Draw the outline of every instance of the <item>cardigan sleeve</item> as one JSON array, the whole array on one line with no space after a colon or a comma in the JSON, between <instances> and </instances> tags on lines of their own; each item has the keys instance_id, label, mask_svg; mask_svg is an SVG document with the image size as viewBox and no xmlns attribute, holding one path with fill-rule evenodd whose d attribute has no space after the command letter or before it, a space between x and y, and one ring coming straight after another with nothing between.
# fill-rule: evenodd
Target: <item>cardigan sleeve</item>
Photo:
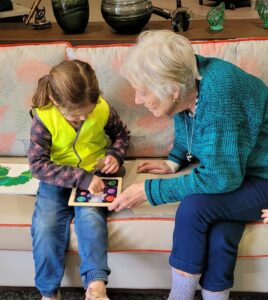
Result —
<instances>
[{"instance_id":1,"label":"cardigan sleeve","mask_svg":"<svg viewBox=\"0 0 268 300\"><path fill-rule=\"evenodd\" d=\"M218 129L218 125L211 125L207 132L202 151L203 153L199 165L189 174L181 176L179 174L176 178L160 179L146 180L145 184L146 194L150 203L153 205L176 202L189 195L203 193L219 193L228 192L234 190L240 186L246 173L246 164L247 158L251 150L250 145L239 143L237 138L238 130L230 125L225 124L225 128L228 133L222 137L222 131Z\"/></svg>"}]
</instances>

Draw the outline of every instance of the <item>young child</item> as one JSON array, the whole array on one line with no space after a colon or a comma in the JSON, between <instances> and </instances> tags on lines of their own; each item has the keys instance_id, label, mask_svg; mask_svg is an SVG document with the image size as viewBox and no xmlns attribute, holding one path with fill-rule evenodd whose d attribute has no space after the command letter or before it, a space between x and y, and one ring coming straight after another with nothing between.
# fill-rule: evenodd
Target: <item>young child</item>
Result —
<instances>
[{"instance_id":1,"label":"young child","mask_svg":"<svg viewBox=\"0 0 268 300\"><path fill-rule=\"evenodd\" d=\"M34 95L32 109L33 117L30 137L29 162L33 176L40 180L32 222L32 240L35 269L35 283L42 296L42 300L50 300L59 299L58 291L64 272L64 258L69 240L69 227L73 217L78 243L78 250L81 262L80 271L84 287L86 291L86 300L108 299L105 286L108 281L110 270L107 264L107 225L106 220L108 209L98 207L68 207L68 200L73 187L88 190L93 194L103 191L104 183L94 172L99 161L102 161L101 172L107 174L116 173L122 164L129 144L129 131L120 119L117 113L100 95L98 83L95 73L89 64L76 60L65 61L53 67L48 75L44 76L39 80L37 90ZM111 139L109 149L106 135Z\"/></svg>"}]
</instances>

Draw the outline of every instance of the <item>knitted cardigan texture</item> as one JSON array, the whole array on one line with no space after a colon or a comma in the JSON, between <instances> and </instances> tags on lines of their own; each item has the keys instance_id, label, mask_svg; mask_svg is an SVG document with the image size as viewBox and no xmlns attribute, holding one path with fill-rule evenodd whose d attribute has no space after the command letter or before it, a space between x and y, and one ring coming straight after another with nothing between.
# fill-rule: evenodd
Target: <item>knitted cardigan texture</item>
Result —
<instances>
[{"instance_id":1,"label":"knitted cardigan texture","mask_svg":"<svg viewBox=\"0 0 268 300\"><path fill-rule=\"evenodd\" d=\"M188 130L188 144L191 144L191 152L199 161L198 166L189 174L172 178L145 180L145 187L147 198L152 205L176 202L188 195L204 193L208 194L229 192L239 188L245 176L256 176L268 179L268 86L258 78L251 75L229 62L215 58L207 58L197 55L198 69L202 78L199 85L198 105L194 119L183 112L174 115L174 146L167 158L181 165L185 161L188 150L187 139ZM192 139L191 140L192 126L194 126ZM188 126L186 130L185 121Z\"/></svg>"}]
</instances>

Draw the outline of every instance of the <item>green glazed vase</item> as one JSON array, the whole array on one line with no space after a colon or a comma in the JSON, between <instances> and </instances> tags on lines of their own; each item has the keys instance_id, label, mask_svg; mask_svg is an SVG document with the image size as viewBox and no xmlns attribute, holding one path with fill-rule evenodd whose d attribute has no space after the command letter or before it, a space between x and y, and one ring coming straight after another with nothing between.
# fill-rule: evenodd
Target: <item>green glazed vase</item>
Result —
<instances>
[{"instance_id":1,"label":"green glazed vase","mask_svg":"<svg viewBox=\"0 0 268 300\"><path fill-rule=\"evenodd\" d=\"M268 29L268 0L256 0L255 4L255 8L259 15L259 16L263 22L263 28Z\"/></svg>"},{"instance_id":2,"label":"green glazed vase","mask_svg":"<svg viewBox=\"0 0 268 300\"><path fill-rule=\"evenodd\" d=\"M84 32L84 31L88 24L89 16L89 5L88 0L51 0L53 12L58 24L63 30L65 33L70 34L80 33Z\"/></svg>"},{"instance_id":3,"label":"green glazed vase","mask_svg":"<svg viewBox=\"0 0 268 300\"><path fill-rule=\"evenodd\" d=\"M222 2L218 6L214 7L208 12L207 16L207 20L209 24L210 28L210 30L215 31L219 31L223 29L225 9L225 4L226 3Z\"/></svg>"}]
</instances>

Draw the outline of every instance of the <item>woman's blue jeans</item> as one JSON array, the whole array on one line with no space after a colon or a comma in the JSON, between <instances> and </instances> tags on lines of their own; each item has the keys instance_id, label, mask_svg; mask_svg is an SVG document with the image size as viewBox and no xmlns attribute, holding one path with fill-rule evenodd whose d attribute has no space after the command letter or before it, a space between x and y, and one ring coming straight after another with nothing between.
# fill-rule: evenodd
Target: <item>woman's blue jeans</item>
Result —
<instances>
[{"instance_id":1,"label":"woman's blue jeans","mask_svg":"<svg viewBox=\"0 0 268 300\"><path fill-rule=\"evenodd\" d=\"M171 266L182 271L193 274L202 274L200 284L204 288L210 291L221 291L233 287L233 275L237 257L238 245L242 236L246 222L255 221L261 219L261 209L268 208L268 180L255 177L247 177L242 184L237 190L231 192L220 194L198 194L185 197L178 208L176 213L174 234L173 235L173 246L169 261Z\"/></svg>"},{"instance_id":2,"label":"woman's blue jeans","mask_svg":"<svg viewBox=\"0 0 268 300\"><path fill-rule=\"evenodd\" d=\"M56 295L64 273L64 259L69 241L69 229L71 221L74 218L75 231L78 239L78 250L80 257L80 272L85 290L91 281L98 280L102 280L108 283L108 277L110 270L107 264L107 243L108 235L106 218L108 210L106 208L88 207L72 207L68 206L68 202L71 190L42 182L40 182L36 200L35 209L32 220L32 236L33 254L35 266L35 282L36 286L42 295L49 297Z\"/></svg>"}]
</instances>

